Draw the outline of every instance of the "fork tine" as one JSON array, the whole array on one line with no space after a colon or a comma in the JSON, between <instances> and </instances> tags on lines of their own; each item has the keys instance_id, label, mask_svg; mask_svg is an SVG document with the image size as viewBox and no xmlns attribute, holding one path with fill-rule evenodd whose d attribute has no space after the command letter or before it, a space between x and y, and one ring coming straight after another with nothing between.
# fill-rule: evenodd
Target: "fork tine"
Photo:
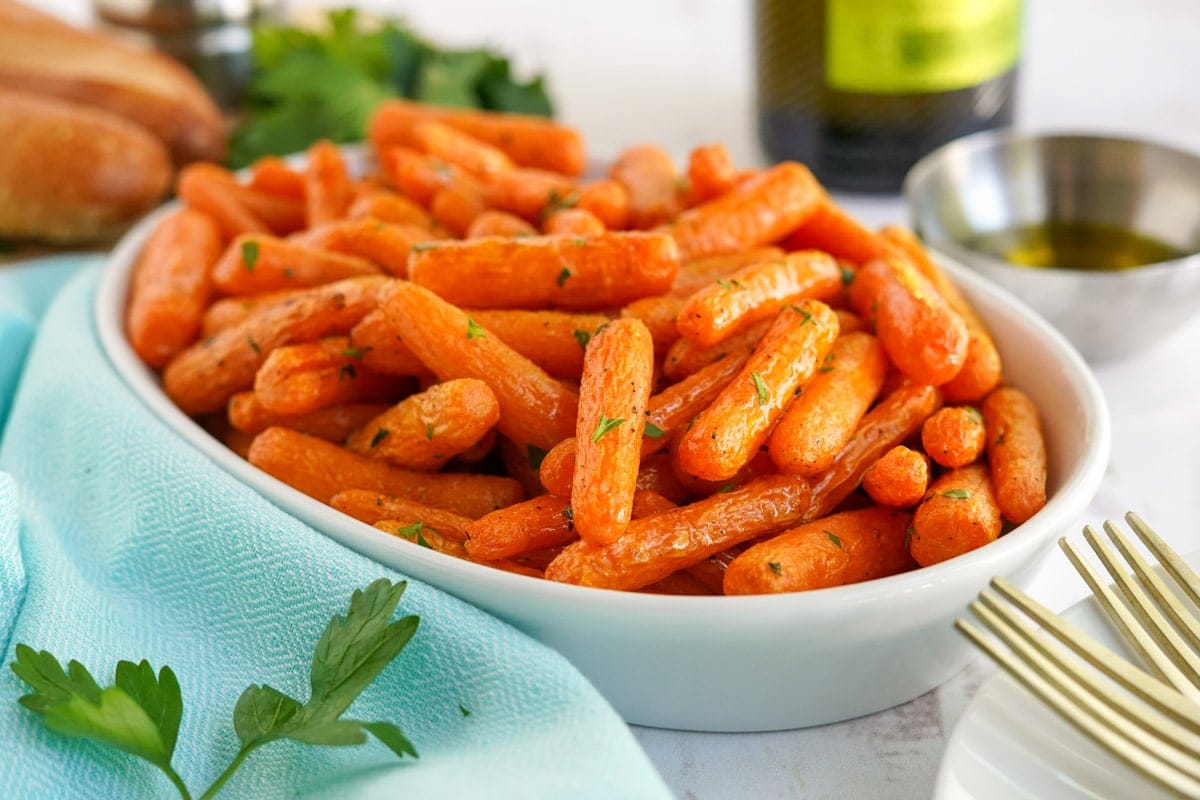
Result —
<instances>
[{"instance_id":1,"label":"fork tine","mask_svg":"<svg viewBox=\"0 0 1200 800\"><path fill-rule=\"evenodd\" d=\"M1200 693L1180 671L1171 659L1165 656L1152 639L1096 571L1082 556L1071 542L1064 538L1059 540L1059 545L1080 575L1084 578L1095 597L1116 629L1138 654L1146 665L1163 681L1173 686L1194 701L1200 702ZM1084 529L1086 534L1090 526Z\"/></svg>"},{"instance_id":2,"label":"fork tine","mask_svg":"<svg viewBox=\"0 0 1200 800\"><path fill-rule=\"evenodd\" d=\"M1195 605L1200 606L1200 578L1176 551L1169 547L1157 533L1134 512L1128 512L1124 517L1135 533L1188 596Z\"/></svg>"},{"instance_id":3,"label":"fork tine","mask_svg":"<svg viewBox=\"0 0 1200 800\"><path fill-rule=\"evenodd\" d=\"M1194 690L1200 687L1200 660L1187 646L1142 589L1120 565L1113 550L1101 539L1093 527L1087 526L1084 531L1085 538L1097 554L1129 605L1128 609L1157 646L1157 650L1150 650L1151 656L1161 668L1167 679L1181 691L1187 691L1179 681L1186 681ZM1168 663L1176 667L1175 672L1166 667ZM1200 691L1195 696L1200 697Z\"/></svg>"},{"instance_id":4,"label":"fork tine","mask_svg":"<svg viewBox=\"0 0 1200 800\"><path fill-rule=\"evenodd\" d=\"M970 609L1015 652L1041 674L1071 696L1072 700L1118 732L1128 733L1128 727L1113 718L1118 715L1144 732L1136 737L1138 744L1158 756L1162 746L1146 737L1154 737L1164 745L1182 750L1180 758L1176 758L1177 766L1193 778L1200 779L1200 735L1136 699L1134 695L1123 691L1114 691L1117 687L1093 668L1081 668L1083 661L1069 657L1067 648L1055 643L1023 621L995 595L985 591L979 595L979 601L971 604Z\"/></svg>"},{"instance_id":5,"label":"fork tine","mask_svg":"<svg viewBox=\"0 0 1200 800\"><path fill-rule=\"evenodd\" d=\"M1011 584L999 578L994 578L990 583L1000 594L1070 649L1093 666L1143 700L1190 729L1200 733L1200 704L1173 690L1166 684L1133 666L1078 627L1064 620Z\"/></svg>"},{"instance_id":6,"label":"fork tine","mask_svg":"<svg viewBox=\"0 0 1200 800\"><path fill-rule=\"evenodd\" d=\"M1129 765L1171 791L1185 797L1200 797L1200 782L1192 779L1170 764L1164 762L1097 720L1074 703L1060 690L1019 659L997 646L991 639L967 620L959 619L955 624L957 628L1015 679L1064 719Z\"/></svg>"},{"instance_id":7,"label":"fork tine","mask_svg":"<svg viewBox=\"0 0 1200 800\"><path fill-rule=\"evenodd\" d=\"M1133 548L1120 529L1110 522L1104 522L1104 529L1135 573L1145 589L1175 625L1175 629L1187 639L1189 647L1183 647L1183 641L1178 641L1177 646L1182 648L1182 654L1191 657L1191 662L1200 672L1200 659L1196 658L1195 653L1200 650L1200 622L1193 613L1186 609L1175 593L1137 550Z\"/></svg>"}]
</instances>

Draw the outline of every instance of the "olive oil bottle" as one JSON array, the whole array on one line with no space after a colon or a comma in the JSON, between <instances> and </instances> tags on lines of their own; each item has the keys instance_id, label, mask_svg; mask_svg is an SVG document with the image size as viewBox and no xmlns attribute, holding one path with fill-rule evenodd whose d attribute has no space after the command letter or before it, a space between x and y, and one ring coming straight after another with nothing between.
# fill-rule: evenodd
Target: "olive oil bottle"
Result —
<instances>
[{"instance_id":1,"label":"olive oil bottle","mask_svg":"<svg viewBox=\"0 0 1200 800\"><path fill-rule=\"evenodd\" d=\"M949 140L981 130L1012 123L1020 40L1021 0L755 0L756 65L759 136L771 160L798 160L809 166L821 181L832 188L868 192L897 192L907 170L923 155Z\"/></svg>"}]
</instances>

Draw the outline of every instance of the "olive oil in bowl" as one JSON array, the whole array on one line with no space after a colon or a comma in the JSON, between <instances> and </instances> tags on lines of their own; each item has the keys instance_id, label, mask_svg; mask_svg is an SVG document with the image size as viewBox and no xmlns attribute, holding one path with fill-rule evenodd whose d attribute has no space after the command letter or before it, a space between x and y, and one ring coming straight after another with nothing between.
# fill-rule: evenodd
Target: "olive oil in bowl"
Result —
<instances>
[{"instance_id":1,"label":"olive oil in bowl","mask_svg":"<svg viewBox=\"0 0 1200 800\"><path fill-rule=\"evenodd\" d=\"M1184 257L1187 253L1160 241L1119 226L1101 223L1058 221L1009 228L975 235L962 243L968 248L988 254L1012 264L1029 267L1070 269L1101 272L1123 270Z\"/></svg>"}]
</instances>

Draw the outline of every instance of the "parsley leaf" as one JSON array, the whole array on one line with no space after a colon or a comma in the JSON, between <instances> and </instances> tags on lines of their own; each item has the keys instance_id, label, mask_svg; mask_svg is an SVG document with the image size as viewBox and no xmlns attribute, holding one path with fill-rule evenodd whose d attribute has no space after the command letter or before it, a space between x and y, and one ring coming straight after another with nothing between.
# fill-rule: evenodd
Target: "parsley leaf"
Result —
<instances>
[{"instance_id":1,"label":"parsley leaf","mask_svg":"<svg viewBox=\"0 0 1200 800\"><path fill-rule=\"evenodd\" d=\"M539 469L548 451L533 444L527 444L526 449L528 461L531 469L535 470Z\"/></svg>"},{"instance_id":2,"label":"parsley leaf","mask_svg":"<svg viewBox=\"0 0 1200 800\"><path fill-rule=\"evenodd\" d=\"M390 430L381 426L373 436L370 443L370 448L373 448L377 446L390 435Z\"/></svg>"},{"instance_id":3,"label":"parsley leaf","mask_svg":"<svg viewBox=\"0 0 1200 800\"><path fill-rule=\"evenodd\" d=\"M618 418L614 419L608 418L602 413L598 421L595 429L590 438L593 443L598 441L606 434L610 431L620 426L626 420L623 418Z\"/></svg>"},{"instance_id":4,"label":"parsley leaf","mask_svg":"<svg viewBox=\"0 0 1200 800\"><path fill-rule=\"evenodd\" d=\"M968 499L972 496L969 490L959 488L941 492L942 496L952 499Z\"/></svg>"},{"instance_id":5,"label":"parsley leaf","mask_svg":"<svg viewBox=\"0 0 1200 800\"><path fill-rule=\"evenodd\" d=\"M556 278L556 282L559 287L563 287L568 279L573 276L569 267L564 266Z\"/></svg>"},{"instance_id":6,"label":"parsley leaf","mask_svg":"<svg viewBox=\"0 0 1200 800\"><path fill-rule=\"evenodd\" d=\"M586 348L591 338L591 334L587 331L579 329L575 329L573 332L574 337L581 347L586 350Z\"/></svg>"},{"instance_id":7,"label":"parsley leaf","mask_svg":"<svg viewBox=\"0 0 1200 800\"><path fill-rule=\"evenodd\" d=\"M248 272L253 272L254 268L259 256L260 248L259 243L254 240L247 240L242 242L241 247L241 253L243 265Z\"/></svg>"},{"instance_id":8,"label":"parsley leaf","mask_svg":"<svg viewBox=\"0 0 1200 800\"><path fill-rule=\"evenodd\" d=\"M835 535L835 534L828 530L823 530L823 532L834 546L840 549L842 548L842 543L839 537Z\"/></svg>"},{"instance_id":9,"label":"parsley leaf","mask_svg":"<svg viewBox=\"0 0 1200 800\"><path fill-rule=\"evenodd\" d=\"M765 405L769 399L770 393L768 388L760 375L756 372L751 372L750 376L754 384L759 406Z\"/></svg>"},{"instance_id":10,"label":"parsley leaf","mask_svg":"<svg viewBox=\"0 0 1200 800\"><path fill-rule=\"evenodd\" d=\"M780 562L768 562L768 566L771 571L777 576L782 576L782 566Z\"/></svg>"},{"instance_id":11,"label":"parsley leaf","mask_svg":"<svg viewBox=\"0 0 1200 800\"><path fill-rule=\"evenodd\" d=\"M666 434L663 429L651 422L647 421L645 424L644 435L652 439L657 439L662 437Z\"/></svg>"},{"instance_id":12,"label":"parsley leaf","mask_svg":"<svg viewBox=\"0 0 1200 800\"><path fill-rule=\"evenodd\" d=\"M467 324L467 330L466 335L468 340L485 337L486 333L484 329L475 322L472 317L468 317Z\"/></svg>"}]
</instances>

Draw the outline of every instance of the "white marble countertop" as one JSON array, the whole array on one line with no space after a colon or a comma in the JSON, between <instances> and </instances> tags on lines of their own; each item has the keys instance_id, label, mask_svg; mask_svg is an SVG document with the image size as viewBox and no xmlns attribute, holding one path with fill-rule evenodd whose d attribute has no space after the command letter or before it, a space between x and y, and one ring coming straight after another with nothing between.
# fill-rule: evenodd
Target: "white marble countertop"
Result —
<instances>
[{"instance_id":1,"label":"white marble countertop","mask_svg":"<svg viewBox=\"0 0 1200 800\"><path fill-rule=\"evenodd\" d=\"M489 43L515 55L516 68L546 72L562 118L583 130L600 153L637 141L654 141L682 154L700 142L724 141L739 163L761 162L754 126L750 3L727 0L614 0L601 4L544 0L404 2L397 0L358 0L361 7L404 16L429 38L447 45ZM1028 0L1026 10L1017 126L1035 130L1100 131L1139 135L1200 152L1200 4L1194 0ZM680 800L886 798L905 800L930 797L946 739L977 687L993 670L980 659L941 688L903 706L861 719L815 729L763 734L703 734L636 728L635 733ZM1066 534L1134 508L1184 552L1200 545L1200 395L1200 316L1162 345L1135 358L1095 368L1113 418L1112 460L1105 481L1089 509ZM1086 588L1056 551L1045 557L1031 594L1058 610L1085 596ZM871 223L907 221L898 197L841 197L848 210ZM89 18L86 0L34 0L37 4L77 22Z\"/></svg>"}]
</instances>

